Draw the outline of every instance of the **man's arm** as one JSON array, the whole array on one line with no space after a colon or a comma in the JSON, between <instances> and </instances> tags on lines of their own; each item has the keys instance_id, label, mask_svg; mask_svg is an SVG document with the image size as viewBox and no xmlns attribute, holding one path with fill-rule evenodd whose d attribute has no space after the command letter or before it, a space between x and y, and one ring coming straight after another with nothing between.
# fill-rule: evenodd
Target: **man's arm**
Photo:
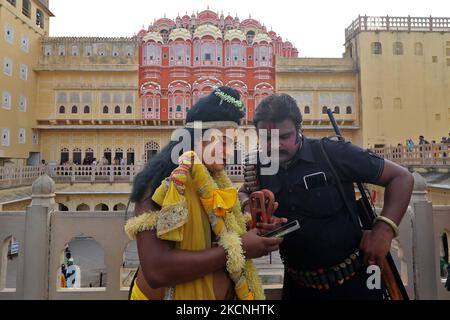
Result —
<instances>
[{"instance_id":1,"label":"man's arm","mask_svg":"<svg viewBox=\"0 0 450 320\"><path fill-rule=\"evenodd\" d=\"M384 206L381 212L381 215L391 220L398 225L399 225L408 207L414 183L414 179L411 173L404 168L388 160L385 160L384 167L381 175L375 184L385 187L384 200ZM373 227L371 231L365 232L360 246L361 250L365 253L364 258L366 264L376 264L381 267L384 258L390 250L391 242L395 235L393 229L387 224L383 222L378 222Z\"/></svg>"},{"instance_id":2,"label":"man's arm","mask_svg":"<svg viewBox=\"0 0 450 320\"><path fill-rule=\"evenodd\" d=\"M385 187L384 198L384 206L382 210L381 215L393 220L398 225L399 225L408 207L413 189L414 181L413 175L406 169L395 163L388 160L385 160L384 168L381 176L376 183L377 185Z\"/></svg>"}]
</instances>

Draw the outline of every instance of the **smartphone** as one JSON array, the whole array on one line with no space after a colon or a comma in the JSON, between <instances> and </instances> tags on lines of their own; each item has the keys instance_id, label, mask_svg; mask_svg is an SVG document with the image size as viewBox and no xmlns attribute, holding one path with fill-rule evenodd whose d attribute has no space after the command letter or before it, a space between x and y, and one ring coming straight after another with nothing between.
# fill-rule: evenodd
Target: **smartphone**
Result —
<instances>
[{"instance_id":1,"label":"smartphone","mask_svg":"<svg viewBox=\"0 0 450 320\"><path fill-rule=\"evenodd\" d=\"M315 172L317 173L310 174L303 177L304 182L306 190L307 189L312 189L322 187L327 185L327 181L326 176L324 172Z\"/></svg>"},{"instance_id":2,"label":"smartphone","mask_svg":"<svg viewBox=\"0 0 450 320\"><path fill-rule=\"evenodd\" d=\"M271 231L261 236L266 237L282 237L299 229L300 227L298 220L294 220L284 225L277 229Z\"/></svg>"}]
</instances>

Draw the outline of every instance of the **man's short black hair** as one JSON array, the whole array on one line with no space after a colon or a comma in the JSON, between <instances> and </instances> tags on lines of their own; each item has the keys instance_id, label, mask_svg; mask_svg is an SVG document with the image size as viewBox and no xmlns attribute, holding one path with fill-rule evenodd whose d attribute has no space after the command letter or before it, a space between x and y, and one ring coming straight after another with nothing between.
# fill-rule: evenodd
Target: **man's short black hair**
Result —
<instances>
[{"instance_id":1,"label":"man's short black hair","mask_svg":"<svg viewBox=\"0 0 450 320\"><path fill-rule=\"evenodd\" d=\"M262 121L281 122L287 119L291 120L299 131L302 121L302 116L299 108L294 98L287 94L282 93L280 94L275 94L267 97L260 102L255 111L253 119L253 123L257 128L258 122Z\"/></svg>"}]
</instances>

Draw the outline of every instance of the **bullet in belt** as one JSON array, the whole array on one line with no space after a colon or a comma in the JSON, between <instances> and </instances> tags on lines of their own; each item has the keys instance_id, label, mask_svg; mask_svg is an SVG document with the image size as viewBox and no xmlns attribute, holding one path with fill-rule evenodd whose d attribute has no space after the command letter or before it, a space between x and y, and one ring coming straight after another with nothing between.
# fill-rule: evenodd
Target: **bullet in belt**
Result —
<instances>
[{"instance_id":1,"label":"bullet in belt","mask_svg":"<svg viewBox=\"0 0 450 320\"><path fill-rule=\"evenodd\" d=\"M351 276L353 276L355 273L355 271L352 264L352 260L350 258L346 258L348 259L345 259L345 262L347 266L347 270L348 270Z\"/></svg>"}]
</instances>

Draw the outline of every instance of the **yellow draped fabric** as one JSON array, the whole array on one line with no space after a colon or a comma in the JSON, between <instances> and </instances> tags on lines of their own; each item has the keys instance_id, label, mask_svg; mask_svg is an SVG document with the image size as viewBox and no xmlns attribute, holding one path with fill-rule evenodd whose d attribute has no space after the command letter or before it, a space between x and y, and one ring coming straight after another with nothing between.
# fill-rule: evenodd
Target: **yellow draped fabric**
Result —
<instances>
[{"instance_id":1,"label":"yellow draped fabric","mask_svg":"<svg viewBox=\"0 0 450 320\"><path fill-rule=\"evenodd\" d=\"M128 230L146 230L150 227L156 229L157 235L160 239L174 242L176 248L182 250L199 251L211 248L211 227L219 239L219 244L225 248L228 254L227 267L231 277L235 283L235 291L239 299L264 299L264 295L258 274L251 261L246 261L242 251L240 238L245 232L245 221L239 208L239 204L237 200L237 192L223 171L212 178L205 166L201 163L193 152L188 152L181 157L180 166L172 172L171 177L163 182L155 191L152 198L161 208L156 219L149 219L154 216L143 217L145 226L134 226L132 222L129 223ZM211 300L215 299L213 287L213 275L209 274L189 282L176 285L174 288L166 288L166 298L181 300ZM137 299L145 297L135 284L132 294Z\"/></svg>"},{"instance_id":2,"label":"yellow draped fabric","mask_svg":"<svg viewBox=\"0 0 450 320\"><path fill-rule=\"evenodd\" d=\"M175 242L175 247L182 250L187 250L198 251L211 248L211 228L207 217L197 194L197 190L190 176L186 178L184 196L179 193L173 182L171 182L168 189L162 184L153 195L152 199L164 209L167 206L186 206L188 215L182 226L175 216L173 223L175 227L171 230L170 226L165 229L163 234L157 229L158 238ZM186 283L176 285L173 299L180 300L214 300L215 298L213 287L213 278L212 273L208 275Z\"/></svg>"}]
</instances>

